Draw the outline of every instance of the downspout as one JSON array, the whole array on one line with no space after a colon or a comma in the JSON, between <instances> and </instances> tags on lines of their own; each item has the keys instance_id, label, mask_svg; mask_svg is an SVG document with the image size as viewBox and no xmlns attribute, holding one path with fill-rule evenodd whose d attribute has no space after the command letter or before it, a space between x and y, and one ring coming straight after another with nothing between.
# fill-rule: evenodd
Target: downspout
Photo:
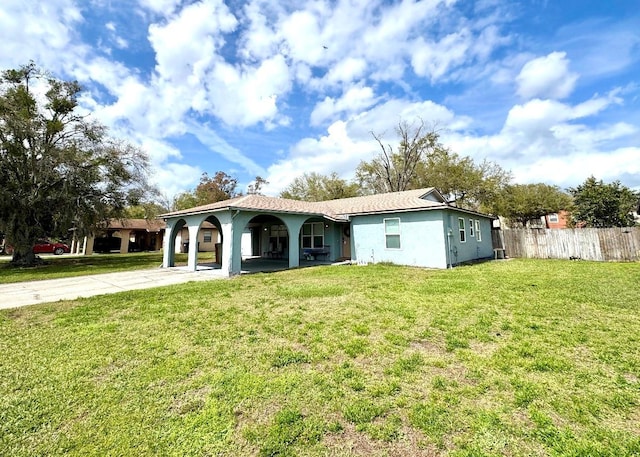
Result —
<instances>
[{"instance_id":1,"label":"downspout","mask_svg":"<svg viewBox=\"0 0 640 457\"><path fill-rule=\"evenodd\" d=\"M448 263L447 268L452 268L451 255L452 257L451 244L452 230L453 229L449 228L447 234L448 255Z\"/></svg>"}]
</instances>

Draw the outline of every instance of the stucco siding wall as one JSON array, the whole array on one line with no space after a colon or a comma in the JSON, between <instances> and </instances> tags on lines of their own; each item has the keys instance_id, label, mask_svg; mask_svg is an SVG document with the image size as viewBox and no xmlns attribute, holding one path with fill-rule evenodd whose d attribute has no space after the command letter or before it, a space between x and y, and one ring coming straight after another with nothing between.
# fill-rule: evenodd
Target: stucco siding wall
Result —
<instances>
[{"instance_id":1,"label":"stucco siding wall","mask_svg":"<svg viewBox=\"0 0 640 457\"><path fill-rule=\"evenodd\" d=\"M364 262L391 262L397 264L423 267L440 268L447 268L446 250L443 223L443 215L441 211L430 211L428 212L412 212L381 215L353 216L351 225L353 245L352 260ZM400 249L386 248L386 243L384 219L400 218Z\"/></svg>"},{"instance_id":2,"label":"stucco siding wall","mask_svg":"<svg viewBox=\"0 0 640 457\"><path fill-rule=\"evenodd\" d=\"M450 210L445 217L445 223L446 233L451 227L451 235L450 239L451 249L451 262L453 265L478 259L488 258L493 256L493 249L491 235L491 219L486 217ZM465 242L461 241L460 224L459 219L464 221ZM478 235L478 230L476 226L478 220L480 237ZM470 227L473 223L473 229Z\"/></svg>"}]
</instances>

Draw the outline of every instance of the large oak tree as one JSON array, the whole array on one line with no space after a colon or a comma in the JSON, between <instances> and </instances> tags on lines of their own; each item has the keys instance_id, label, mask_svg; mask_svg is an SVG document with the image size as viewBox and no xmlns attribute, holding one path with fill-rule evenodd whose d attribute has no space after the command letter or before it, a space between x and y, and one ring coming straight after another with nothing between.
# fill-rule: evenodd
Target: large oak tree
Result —
<instances>
[{"instance_id":1,"label":"large oak tree","mask_svg":"<svg viewBox=\"0 0 640 457\"><path fill-rule=\"evenodd\" d=\"M516 184L506 186L503 190L495 199L491 209L493 213L508 218L510 225L515 227L519 226L526 227L531 220L538 220L545 215L558 212L562 210L571 210L572 206L572 200L571 196L564 192L559 187L541 183L533 184Z\"/></svg>"},{"instance_id":2,"label":"large oak tree","mask_svg":"<svg viewBox=\"0 0 640 457\"><path fill-rule=\"evenodd\" d=\"M108 136L105 127L78 112L78 98L82 88L77 82L60 80L46 75L33 62L16 69L2 71L0 81L0 231L5 233L7 243L12 245L14 250L12 262L19 265L33 265L39 261L32 251L32 246L41 236L68 237L72 228L80 235L90 233L99 222L122 215L127 206L140 203L150 190L147 181L148 158L141 150L125 142L114 140Z\"/></svg>"},{"instance_id":3,"label":"large oak tree","mask_svg":"<svg viewBox=\"0 0 640 457\"><path fill-rule=\"evenodd\" d=\"M588 227L623 227L636 225L631 212L638 209L640 197L640 193L631 190L617 181L608 184L592 176L579 186L568 189L574 199L575 210L571 215L575 223L584 223Z\"/></svg>"},{"instance_id":4,"label":"large oak tree","mask_svg":"<svg viewBox=\"0 0 640 457\"><path fill-rule=\"evenodd\" d=\"M421 121L410 124L403 120L394 128L399 141L396 149L382 141L382 136L371 132L381 151L371 160L361 162L356 170L356 178L365 193L394 192L426 187L436 187L450 203L462 207L477 210L485 210L499 192L511 179L511 174L496 164L486 160L477 164L472 158L459 155L442 144L438 132Z\"/></svg>"}]
</instances>

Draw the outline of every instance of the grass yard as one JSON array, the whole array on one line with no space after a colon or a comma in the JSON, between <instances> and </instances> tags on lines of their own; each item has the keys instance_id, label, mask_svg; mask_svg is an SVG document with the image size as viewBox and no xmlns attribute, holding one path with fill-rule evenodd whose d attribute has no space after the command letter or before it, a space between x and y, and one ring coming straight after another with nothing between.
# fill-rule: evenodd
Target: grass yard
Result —
<instances>
[{"instance_id":1,"label":"grass yard","mask_svg":"<svg viewBox=\"0 0 640 457\"><path fill-rule=\"evenodd\" d=\"M10 256L0 256L0 283L11 283L27 281L40 280L95 274L155 268L162 264L162 252L153 252L151 253L104 254L94 254L90 256L47 256L45 265L27 268L15 268L9 265ZM210 252L203 252L198 254L198 261L203 262L214 258L214 254ZM176 254L176 265L187 265L187 254Z\"/></svg>"},{"instance_id":2,"label":"grass yard","mask_svg":"<svg viewBox=\"0 0 640 457\"><path fill-rule=\"evenodd\" d=\"M0 312L0 455L22 456L45 455L100 456L110 455L279 456L640 456L640 264L512 260L434 271L382 265L319 267L138 291Z\"/></svg>"}]
</instances>

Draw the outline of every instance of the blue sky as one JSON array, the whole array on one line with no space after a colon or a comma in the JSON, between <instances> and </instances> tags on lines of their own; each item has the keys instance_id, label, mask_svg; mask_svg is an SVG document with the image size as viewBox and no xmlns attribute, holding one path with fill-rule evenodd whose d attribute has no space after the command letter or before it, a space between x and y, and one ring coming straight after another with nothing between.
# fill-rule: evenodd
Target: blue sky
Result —
<instances>
[{"instance_id":1,"label":"blue sky","mask_svg":"<svg viewBox=\"0 0 640 457\"><path fill-rule=\"evenodd\" d=\"M371 131L393 144L397 122L422 120L440 129L442 142L460 154L494 161L512 172L516 183L541 182L567 187L578 185L591 175L608 182L618 179L628 186L640 189L640 13L637 0L604 2L599 0L458 1L452 0L390 1L360 0L331 1L219 0L184 1L176 0L2 0L0 10L0 69L13 68L32 60L60 78L78 80L86 90L81 99L82 108L111 129L111 133L143 148L153 160L152 178L169 198L196 185L202 172L224 171L238 179L242 191L257 174L270 181L265 193L275 195L303 172L336 173L349 180L360 160L369 160L379 151Z\"/></svg>"}]
</instances>

